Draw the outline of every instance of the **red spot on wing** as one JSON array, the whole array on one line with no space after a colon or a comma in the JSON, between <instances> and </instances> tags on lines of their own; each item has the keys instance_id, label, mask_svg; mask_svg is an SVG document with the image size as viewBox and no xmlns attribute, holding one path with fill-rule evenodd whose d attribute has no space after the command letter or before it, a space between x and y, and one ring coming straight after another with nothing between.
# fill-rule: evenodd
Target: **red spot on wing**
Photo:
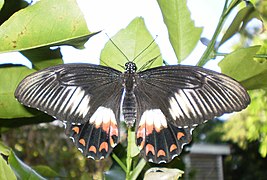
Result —
<instances>
[{"instance_id":1,"label":"red spot on wing","mask_svg":"<svg viewBox=\"0 0 267 180\"><path fill-rule=\"evenodd\" d=\"M151 144L147 144L146 147L146 156L150 151L154 156L155 154L155 150L153 145Z\"/></svg>"},{"instance_id":2,"label":"red spot on wing","mask_svg":"<svg viewBox=\"0 0 267 180\"><path fill-rule=\"evenodd\" d=\"M173 150L177 149L177 146L174 144L173 143L170 147L170 152L175 151Z\"/></svg>"},{"instance_id":3,"label":"red spot on wing","mask_svg":"<svg viewBox=\"0 0 267 180\"><path fill-rule=\"evenodd\" d=\"M104 148L107 153L108 151L108 143L106 142L102 142L99 148L100 153Z\"/></svg>"},{"instance_id":4,"label":"red spot on wing","mask_svg":"<svg viewBox=\"0 0 267 180\"><path fill-rule=\"evenodd\" d=\"M146 126L146 136L150 135L150 133L151 135L154 129L154 125L152 123L151 125L145 124Z\"/></svg>"},{"instance_id":5,"label":"red spot on wing","mask_svg":"<svg viewBox=\"0 0 267 180\"><path fill-rule=\"evenodd\" d=\"M111 122L110 125L110 136L114 135L117 136L118 136L118 128L117 124L115 124Z\"/></svg>"},{"instance_id":6,"label":"red spot on wing","mask_svg":"<svg viewBox=\"0 0 267 180\"><path fill-rule=\"evenodd\" d=\"M157 157L164 156L166 156L166 154L164 150L159 150L157 154Z\"/></svg>"},{"instance_id":7,"label":"red spot on wing","mask_svg":"<svg viewBox=\"0 0 267 180\"><path fill-rule=\"evenodd\" d=\"M81 143L84 147L86 144L84 139L80 139L79 141L80 145Z\"/></svg>"},{"instance_id":8,"label":"red spot on wing","mask_svg":"<svg viewBox=\"0 0 267 180\"><path fill-rule=\"evenodd\" d=\"M77 134L79 134L80 130L81 129L77 126L76 126L71 129Z\"/></svg>"},{"instance_id":9,"label":"red spot on wing","mask_svg":"<svg viewBox=\"0 0 267 180\"><path fill-rule=\"evenodd\" d=\"M180 140L183 136L184 138L185 134L181 132L178 132L177 135L177 139Z\"/></svg>"}]
</instances>

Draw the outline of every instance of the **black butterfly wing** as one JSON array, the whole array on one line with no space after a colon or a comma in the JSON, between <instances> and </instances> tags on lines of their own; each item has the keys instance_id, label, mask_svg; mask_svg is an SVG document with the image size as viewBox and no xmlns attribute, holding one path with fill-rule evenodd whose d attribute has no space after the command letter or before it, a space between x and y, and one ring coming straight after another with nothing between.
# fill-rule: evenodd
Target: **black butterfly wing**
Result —
<instances>
[{"instance_id":1,"label":"black butterfly wing","mask_svg":"<svg viewBox=\"0 0 267 180\"><path fill-rule=\"evenodd\" d=\"M192 131L197 125L221 115L227 113L244 109L250 102L250 98L245 89L236 81L231 78L219 73L199 67L189 66L166 66L151 69L138 73L137 84L135 91L138 107L136 132L137 144L142 150L141 152L147 160L155 163L168 162L176 156L181 153L182 147L191 141L192 137Z\"/></svg>"},{"instance_id":2,"label":"black butterfly wing","mask_svg":"<svg viewBox=\"0 0 267 180\"><path fill-rule=\"evenodd\" d=\"M52 67L39 71L28 76L20 83L15 92L15 97L23 104L30 107L36 108L64 122L66 127L66 134L70 137L81 152L86 156L95 159L100 159L105 157L110 153L112 149L119 141L119 105L121 100L121 96L123 88L121 84L121 72L115 70L107 67L87 64L66 64Z\"/></svg>"}]
</instances>

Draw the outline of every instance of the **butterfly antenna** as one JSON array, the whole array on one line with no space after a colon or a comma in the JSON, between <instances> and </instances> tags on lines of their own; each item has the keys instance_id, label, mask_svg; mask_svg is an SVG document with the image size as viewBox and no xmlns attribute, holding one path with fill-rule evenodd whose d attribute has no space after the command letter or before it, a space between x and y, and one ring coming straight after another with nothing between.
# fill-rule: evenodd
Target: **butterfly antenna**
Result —
<instances>
[{"instance_id":1,"label":"butterfly antenna","mask_svg":"<svg viewBox=\"0 0 267 180\"><path fill-rule=\"evenodd\" d=\"M115 43L108 35L106 32L106 34L107 36L111 42L117 49L118 50L119 50L121 54L125 57L128 62L130 61L127 56L122 52L124 51L121 51L121 50Z\"/></svg>"},{"instance_id":2,"label":"butterfly antenna","mask_svg":"<svg viewBox=\"0 0 267 180\"><path fill-rule=\"evenodd\" d=\"M160 55L157 56L148 61L140 68L139 68L138 72L140 72L147 68L148 67L150 67L158 57L162 56Z\"/></svg>"},{"instance_id":3,"label":"butterfly antenna","mask_svg":"<svg viewBox=\"0 0 267 180\"><path fill-rule=\"evenodd\" d=\"M145 51L153 44L158 36L156 34L156 36L150 44L137 55L132 61L133 62ZM153 57L153 59L154 59L154 58Z\"/></svg>"}]
</instances>

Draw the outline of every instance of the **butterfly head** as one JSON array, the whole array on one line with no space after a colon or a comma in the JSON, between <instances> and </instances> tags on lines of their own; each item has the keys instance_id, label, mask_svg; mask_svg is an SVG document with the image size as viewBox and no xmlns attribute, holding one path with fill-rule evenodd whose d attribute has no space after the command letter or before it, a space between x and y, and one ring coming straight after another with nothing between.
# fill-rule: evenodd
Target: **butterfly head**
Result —
<instances>
[{"instance_id":1,"label":"butterfly head","mask_svg":"<svg viewBox=\"0 0 267 180\"><path fill-rule=\"evenodd\" d=\"M135 73L137 69L136 64L133 62L129 62L125 63L125 72L130 73Z\"/></svg>"}]
</instances>

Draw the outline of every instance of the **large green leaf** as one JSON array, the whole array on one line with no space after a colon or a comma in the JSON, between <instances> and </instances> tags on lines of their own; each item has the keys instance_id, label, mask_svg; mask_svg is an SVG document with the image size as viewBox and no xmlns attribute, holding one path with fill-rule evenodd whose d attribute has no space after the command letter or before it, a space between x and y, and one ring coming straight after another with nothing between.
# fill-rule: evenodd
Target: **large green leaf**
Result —
<instances>
[{"instance_id":1,"label":"large green leaf","mask_svg":"<svg viewBox=\"0 0 267 180\"><path fill-rule=\"evenodd\" d=\"M39 1L33 5L19 11L13 15L6 21L0 26L0 52L19 51L54 44L64 43L70 44L69 40L79 38L83 38L90 34L85 21L81 12L75 0L59 0L55 1L43 0Z\"/></svg>"},{"instance_id":2,"label":"large green leaf","mask_svg":"<svg viewBox=\"0 0 267 180\"><path fill-rule=\"evenodd\" d=\"M0 114L0 118L9 118L28 117L32 117L33 115L32 111L31 109L27 109L18 102L16 100L14 96L14 92L19 82L27 75L35 71L25 67L17 66L13 66L11 67L6 65L4 66L0 66Z\"/></svg>"},{"instance_id":3,"label":"large green leaf","mask_svg":"<svg viewBox=\"0 0 267 180\"><path fill-rule=\"evenodd\" d=\"M146 67L154 67L162 65L162 59L160 56L160 52L159 48L155 42L153 42L153 38L147 29L144 22L143 18L135 18L126 28L121 30L113 37L110 39L116 44L114 44L109 40L106 44L104 48L101 53L101 64L123 71L124 64L129 61L134 61L139 69L144 66L147 65ZM151 64L147 63L151 60ZM149 47L147 46L152 43Z\"/></svg>"},{"instance_id":4,"label":"large green leaf","mask_svg":"<svg viewBox=\"0 0 267 180\"><path fill-rule=\"evenodd\" d=\"M1 154L0 157L0 179L3 180L16 180L16 177L10 166L10 165L7 164L7 163L2 156Z\"/></svg>"},{"instance_id":5,"label":"large green leaf","mask_svg":"<svg viewBox=\"0 0 267 180\"><path fill-rule=\"evenodd\" d=\"M195 47L200 38L200 36L202 32L202 28L195 27L194 23L191 18L190 16L190 12L186 4L187 0L157 0L163 15L164 21L167 27L170 41L178 59L178 62L180 62L186 58L192 51Z\"/></svg>"},{"instance_id":6,"label":"large green leaf","mask_svg":"<svg viewBox=\"0 0 267 180\"><path fill-rule=\"evenodd\" d=\"M266 88L267 86L267 63L266 61L262 62L257 61L253 59L253 58L260 48L260 46L253 46L255 47L243 48L239 49L228 55L219 63L219 65L223 73L230 76L239 81L243 84L246 89L251 90L249 89Z\"/></svg>"}]
</instances>

